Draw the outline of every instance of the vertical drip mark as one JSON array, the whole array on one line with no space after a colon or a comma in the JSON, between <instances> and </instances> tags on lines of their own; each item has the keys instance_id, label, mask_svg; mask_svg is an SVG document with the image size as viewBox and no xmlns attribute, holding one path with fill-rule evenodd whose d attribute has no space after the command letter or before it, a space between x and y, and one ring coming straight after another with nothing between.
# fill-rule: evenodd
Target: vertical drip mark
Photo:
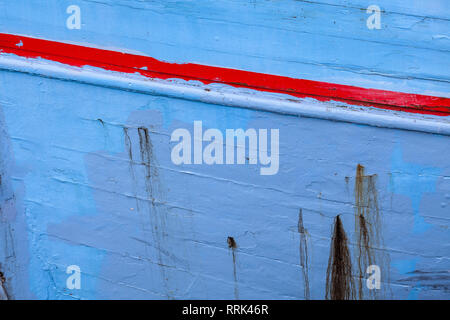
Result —
<instances>
[{"instance_id":1,"label":"vertical drip mark","mask_svg":"<svg viewBox=\"0 0 450 320\"><path fill-rule=\"evenodd\" d=\"M152 146L147 128L143 127L139 127L138 130L140 150L141 162L145 169L145 185L148 198L151 202L151 208L155 211L155 204L153 180L154 176L152 173L153 169L153 166L151 162L153 150L152 152ZM156 215L156 212L150 213L151 216ZM157 229L157 225L155 223L154 228Z\"/></svg>"},{"instance_id":2,"label":"vertical drip mark","mask_svg":"<svg viewBox=\"0 0 450 320\"><path fill-rule=\"evenodd\" d=\"M125 147L126 145L129 161L129 169L132 180L133 194L136 200L136 210L139 214L139 203L137 195L136 184L136 179L134 169L133 153L131 140L128 131L128 129L129 128L125 127L123 128L125 140Z\"/></svg>"},{"instance_id":3,"label":"vertical drip mark","mask_svg":"<svg viewBox=\"0 0 450 320\"><path fill-rule=\"evenodd\" d=\"M123 129L127 155L129 159L129 169L132 180L133 189L133 193L136 200L136 208L141 219L141 223L143 231L143 235L146 239L148 231L151 231L151 236L153 240L153 246L156 252L157 265L158 265L161 273L162 281L164 287L168 298L171 298L168 282L167 265L164 261L164 255L167 255L167 251L164 247L164 240L167 235L164 212L160 210L157 199L160 198L160 186L158 178L157 165L156 160L153 155L153 146L149 134L149 130L145 127L141 127L137 128L137 133L139 140L139 146L140 160L138 163L134 158L132 141L129 128L125 127ZM144 167L144 180L146 199L138 199L137 184L136 178L143 176L135 173L135 165L137 164ZM142 205L148 207L148 215L144 217L140 215ZM149 245L148 241L144 241L145 245L145 256L149 257ZM148 223L144 222L148 218ZM149 228L145 228L148 224Z\"/></svg>"},{"instance_id":4,"label":"vertical drip mark","mask_svg":"<svg viewBox=\"0 0 450 320\"><path fill-rule=\"evenodd\" d=\"M354 299L355 294L354 283L352 276L352 264L347 242L347 237L339 215L335 219L331 242L330 253L327 270L326 289L326 294L324 298L334 300L347 300Z\"/></svg>"},{"instance_id":5,"label":"vertical drip mark","mask_svg":"<svg viewBox=\"0 0 450 320\"><path fill-rule=\"evenodd\" d=\"M237 300L239 299L238 290L237 271L236 254L235 250L236 252L237 245L233 237L228 237L227 240L228 246L231 250L233 262L233 267L234 285L234 289L235 299Z\"/></svg>"},{"instance_id":6,"label":"vertical drip mark","mask_svg":"<svg viewBox=\"0 0 450 320\"><path fill-rule=\"evenodd\" d=\"M155 196L157 196L158 186L157 180L158 178L158 173L157 169L156 162L153 156L153 146L150 138L148 129L144 127L139 127L138 130L140 148L141 162L144 166L146 175L145 179L146 185L146 189L148 196L153 208L156 209L156 201Z\"/></svg>"},{"instance_id":7,"label":"vertical drip mark","mask_svg":"<svg viewBox=\"0 0 450 320\"><path fill-rule=\"evenodd\" d=\"M300 261L300 265L302 269L303 278L304 282L304 295L306 300L310 300L310 289L309 285L308 266L308 261L307 240L306 238L307 234L307 230L304 228L303 221L302 209L300 208L299 212L298 223L298 231L300 236L299 251Z\"/></svg>"},{"instance_id":8,"label":"vertical drip mark","mask_svg":"<svg viewBox=\"0 0 450 320\"><path fill-rule=\"evenodd\" d=\"M153 146L150 138L148 129L144 127L139 127L138 130L140 150L141 162L145 169L145 186L148 200L151 202L149 213L153 228L158 239L158 244L166 235L165 220L163 216L160 212L156 197L158 196L158 175L156 162L153 156Z\"/></svg>"},{"instance_id":9,"label":"vertical drip mark","mask_svg":"<svg viewBox=\"0 0 450 320\"><path fill-rule=\"evenodd\" d=\"M124 126L123 131L124 131L125 145L127 149L127 153L129 161L129 169L132 180L131 184L133 189L132 191L135 199L136 205L136 214L139 214L140 223L142 230L143 237L148 238L148 230L146 227L145 219L142 217L140 209L139 200L137 192L137 184L134 166L133 153L133 147L130 136L128 130L130 129ZM149 246L147 241L144 241L144 252L146 257L150 256L149 255Z\"/></svg>"},{"instance_id":10,"label":"vertical drip mark","mask_svg":"<svg viewBox=\"0 0 450 320\"><path fill-rule=\"evenodd\" d=\"M356 171L355 186L355 224L356 248L356 257L358 264L358 298L363 299L367 297L375 299L379 293L378 290L368 290L365 285L366 270L371 265L378 265L382 271L382 279L386 280L383 276L388 274L388 266L382 261L389 258L385 254L377 253L381 248L382 244L381 229L381 221L378 202L378 197L376 187L376 175L365 175L365 169L363 165L358 164Z\"/></svg>"},{"instance_id":11,"label":"vertical drip mark","mask_svg":"<svg viewBox=\"0 0 450 320\"><path fill-rule=\"evenodd\" d=\"M368 266L374 264L374 258L371 252L370 243L370 232L365 218L362 214L356 217L359 229L357 234L358 260L358 273L359 271L358 280L358 295L359 299L363 299L364 297L363 291L364 293L363 279Z\"/></svg>"},{"instance_id":12,"label":"vertical drip mark","mask_svg":"<svg viewBox=\"0 0 450 320\"><path fill-rule=\"evenodd\" d=\"M106 149L108 146L109 136L107 127L104 121L100 118L98 118L97 121L102 125L104 134L104 145Z\"/></svg>"},{"instance_id":13,"label":"vertical drip mark","mask_svg":"<svg viewBox=\"0 0 450 320\"><path fill-rule=\"evenodd\" d=\"M160 267L161 274L168 298L171 298L169 293L168 282L168 278L166 269L167 265L164 261L163 257L163 253L166 254L166 250L164 248L164 240L166 236L166 225L164 216L155 200L158 193L158 175L157 168L153 154L153 146L149 134L148 128L144 127L139 127L138 129L141 163L145 169L145 185L148 201L149 199L149 217L152 230L153 239L156 246L158 264Z\"/></svg>"}]
</instances>

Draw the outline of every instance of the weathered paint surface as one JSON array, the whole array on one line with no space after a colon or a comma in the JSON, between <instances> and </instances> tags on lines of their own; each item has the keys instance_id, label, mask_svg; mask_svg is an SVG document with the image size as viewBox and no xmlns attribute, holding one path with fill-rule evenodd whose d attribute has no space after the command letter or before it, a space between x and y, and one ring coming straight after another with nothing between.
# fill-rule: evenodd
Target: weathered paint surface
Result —
<instances>
[{"instance_id":1,"label":"weathered paint surface","mask_svg":"<svg viewBox=\"0 0 450 320\"><path fill-rule=\"evenodd\" d=\"M318 101L331 101L360 106L367 106L390 110L395 110L412 113L429 114L444 116L450 116L450 98L405 93L372 89L301 79L297 79L274 75L189 63L182 64L159 61L151 57L95 48L8 34L0 34L0 51L3 55L12 54L27 58L43 59L77 67L89 66L122 73L137 74L153 79L176 79L190 82L195 81L204 85L215 84L222 84L236 88L243 88L266 92L280 93L300 98L312 98Z\"/></svg>"},{"instance_id":2,"label":"weathered paint surface","mask_svg":"<svg viewBox=\"0 0 450 320\"><path fill-rule=\"evenodd\" d=\"M8 298L67 299L114 298L159 299L221 298L238 299L322 299L332 295L358 298L446 299L450 297L449 217L450 207L450 142L448 136L280 114L110 88L3 70L0 74L0 180L1 184L0 269ZM98 1L0 1L0 32L133 52L168 62L189 62L354 86L449 98L449 1L376 1L383 11L381 30L366 29L368 1L203 1ZM280 170L275 176L260 176L259 165L174 165L171 160L170 134L179 127L192 131L193 121L202 120L204 128L273 128L280 128ZM365 266L374 263L382 269L382 290L372 291L365 289ZM66 7L74 3L81 7L82 26L79 31L66 29ZM66 288L66 267L77 264L81 270L81 290ZM346 256L349 263L337 266L333 258Z\"/></svg>"}]
</instances>

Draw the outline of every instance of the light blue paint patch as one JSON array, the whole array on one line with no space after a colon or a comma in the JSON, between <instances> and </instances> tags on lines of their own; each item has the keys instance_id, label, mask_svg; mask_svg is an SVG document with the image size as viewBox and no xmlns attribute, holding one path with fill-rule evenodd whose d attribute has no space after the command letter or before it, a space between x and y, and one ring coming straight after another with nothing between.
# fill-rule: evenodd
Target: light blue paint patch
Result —
<instances>
[{"instance_id":1,"label":"light blue paint patch","mask_svg":"<svg viewBox=\"0 0 450 320\"><path fill-rule=\"evenodd\" d=\"M392 262L392 266L398 270L400 274L404 275L409 273L415 271L418 260L416 257L412 259L399 260L395 262ZM420 283L416 282L413 287L408 294L408 300L416 300L418 299L418 295L421 290Z\"/></svg>"},{"instance_id":2,"label":"light blue paint patch","mask_svg":"<svg viewBox=\"0 0 450 320\"><path fill-rule=\"evenodd\" d=\"M416 265L418 261L417 257L412 259L399 260L395 262L392 262L392 266L398 270L400 274L406 274L415 270L416 270Z\"/></svg>"},{"instance_id":3,"label":"light blue paint patch","mask_svg":"<svg viewBox=\"0 0 450 320\"><path fill-rule=\"evenodd\" d=\"M73 216L95 214L90 203L92 201L89 188L81 187L77 184L65 179L64 176L59 177L55 175L53 179L46 179L42 173L47 171L45 166L30 166L31 170L23 179L27 187L26 191L27 219L30 242L30 252L32 252L29 265L30 283L31 291L40 299L53 299L70 298L64 295L65 282L63 272L66 270L60 270L60 266L55 265L54 259L68 259L72 257L89 272L93 272L98 269L101 262L102 253L99 249L85 247L78 244L69 245L62 243L60 239L50 239L45 234L49 225L62 223ZM82 290L82 298L95 298L95 277L86 284L86 290ZM68 261L62 265L76 264L77 263ZM84 161L76 168L83 169ZM71 234L66 234L67 238L71 238ZM42 281L50 285L43 286ZM73 161L75 156L71 155ZM55 290L48 289L53 287Z\"/></svg>"},{"instance_id":4,"label":"light blue paint patch","mask_svg":"<svg viewBox=\"0 0 450 320\"><path fill-rule=\"evenodd\" d=\"M392 172L391 182L389 186L390 192L407 196L411 199L414 216L414 223L412 232L415 234L419 234L423 233L429 229L431 225L425 221L423 217L419 214L421 200L424 193L434 192L438 176L442 170L434 167L423 166L412 163L405 162L403 159L403 155L401 145L397 144L393 152L391 159L391 174Z\"/></svg>"},{"instance_id":5,"label":"light blue paint patch","mask_svg":"<svg viewBox=\"0 0 450 320\"><path fill-rule=\"evenodd\" d=\"M106 140L114 141L116 139L105 139L98 127L80 117L79 99L67 99L73 95L71 87L55 81L52 87L47 81L16 74L9 74L6 80L3 73L0 78L5 100L14 101L3 108L5 124L9 131L15 166L11 173L14 190L23 184L24 188L23 198L29 243L30 260L28 264L29 282L30 291L39 299L53 299L70 298L64 290L65 284L65 266L72 264L77 264L84 268L86 272L93 274L99 270L103 254L101 249L86 247L79 243L71 243L73 234L82 229L76 229L55 235L59 225L76 217L89 217L94 225L97 212L85 168L85 151L102 149ZM95 277L86 283L86 290L79 294L79 298L95 298ZM12 92L17 92L16 88L20 88L27 95L18 96ZM117 146L107 144L107 149L113 151ZM52 106L43 112L42 105ZM116 131L109 131L114 136ZM84 107L91 108L89 103ZM13 94L8 97L7 92Z\"/></svg>"},{"instance_id":6,"label":"light blue paint patch","mask_svg":"<svg viewBox=\"0 0 450 320\"><path fill-rule=\"evenodd\" d=\"M90 247L81 245L77 243L72 244L67 242L61 241L61 239L44 236L34 242L35 247L34 252L30 260L30 274L31 290L35 295L37 299L96 299L98 294L97 285L97 278L92 276L98 274L101 269L104 253L97 248ZM67 287L67 279L73 274L66 272L68 266L75 265L80 267L81 273L80 277L81 281L81 289L71 289Z\"/></svg>"}]
</instances>

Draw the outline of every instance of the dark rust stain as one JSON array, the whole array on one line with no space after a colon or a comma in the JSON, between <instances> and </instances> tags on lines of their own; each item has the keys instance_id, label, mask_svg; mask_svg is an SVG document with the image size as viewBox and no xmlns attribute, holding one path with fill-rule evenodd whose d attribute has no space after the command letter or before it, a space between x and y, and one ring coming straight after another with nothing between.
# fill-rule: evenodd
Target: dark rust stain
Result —
<instances>
[{"instance_id":1,"label":"dark rust stain","mask_svg":"<svg viewBox=\"0 0 450 320\"><path fill-rule=\"evenodd\" d=\"M228 237L227 240L228 246L229 248L233 248L233 249L237 248L236 242L235 241L233 237Z\"/></svg>"},{"instance_id":2,"label":"dark rust stain","mask_svg":"<svg viewBox=\"0 0 450 320\"><path fill-rule=\"evenodd\" d=\"M325 298L329 300L350 300L355 298L355 285L352 276L352 264L347 242L347 237L339 215L335 219L334 224L327 270L326 287L326 293Z\"/></svg>"},{"instance_id":3,"label":"dark rust stain","mask_svg":"<svg viewBox=\"0 0 450 320\"><path fill-rule=\"evenodd\" d=\"M152 146L150 140L148 128L144 127L139 127L138 130L140 149L142 164L149 167L150 169L151 162L150 164L150 160L152 157Z\"/></svg>"},{"instance_id":4,"label":"dark rust stain","mask_svg":"<svg viewBox=\"0 0 450 320\"><path fill-rule=\"evenodd\" d=\"M308 265L308 261L307 238L307 231L304 227L303 220L302 210L301 207L299 211L298 222L298 232L300 236L299 251L300 261L300 265L302 269L303 278L304 282L304 295L306 300L310 300L310 295L309 278L308 271L309 273Z\"/></svg>"},{"instance_id":5,"label":"dark rust stain","mask_svg":"<svg viewBox=\"0 0 450 320\"><path fill-rule=\"evenodd\" d=\"M3 273L3 272L0 271L0 290L2 291L1 295L3 300L9 300L9 296L4 284L6 283L6 279Z\"/></svg>"},{"instance_id":6,"label":"dark rust stain","mask_svg":"<svg viewBox=\"0 0 450 320\"><path fill-rule=\"evenodd\" d=\"M228 246L231 250L233 262L233 267L234 285L234 289L235 299L238 300L239 298L238 288L237 271L236 253L237 245L235 239L232 237L228 236L227 238L227 242Z\"/></svg>"},{"instance_id":7,"label":"dark rust stain","mask_svg":"<svg viewBox=\"0 0 450 320\"><path fill-rule=\"evenodd\" d=\"M158 174L155 163L155 160L153 156L153 146L149 134L148 128L144 127L139 127L138 130L140 150L141 163L145 168L145 174L146 188L147 194L152 203L152 206L155 210L156 206L155 201L155 196L157 185L157 178Z\"/></svg>"}]
</instances>

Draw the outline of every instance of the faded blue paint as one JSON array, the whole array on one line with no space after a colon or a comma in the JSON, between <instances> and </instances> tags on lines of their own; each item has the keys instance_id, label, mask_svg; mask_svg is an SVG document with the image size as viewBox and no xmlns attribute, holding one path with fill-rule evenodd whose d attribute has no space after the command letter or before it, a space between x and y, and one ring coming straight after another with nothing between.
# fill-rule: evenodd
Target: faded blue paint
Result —
<instances>
[{"instance_id":1,"label":"faded blue paint","mask_svg":"<svg viewBox=\"0 0 450 320\"><path fill-rule=\"evenodd\" d=\"M323 120L304 118L111 89L4 71L0 73L0 159L2 219L0 233L6 244L0 248L1 267L7 278L7 288L12 298L64 299L119 298L154 299L179 298L305 299L299 253L298 212L303 208L303 222L308 234L310 298L324 299L332 220L340 213L349 238L354 266L356 262L354 207L356 165L363 164L368 175L376 174L376 196L382 219L380 234L388 259L379 262L389 275L383 285L386 298L449 299L450 285L444 276L433 279L450 269L449 246L450 164L447 156L450 152L449 137ZM140 2L131 1L81 1L83 29L70 31L65 28L65 9L73 1L32 1L0 1L0 31L133 50L164 60L201 63L304 78L423 93L434 92L448 96L448 18L449 9L447 0L410 6L404 1L378 1L388 13L382 17L383 29L377 31L365 29L365 2L353 0L337 6L297 1L276 2L268 1L206 1L200 5L189 1ZM172 130L183 127L192 132L193 120L202 120L205 129L280 128L280 172L273 176L259 176L259 165L234 166L174 165L170 159ZM157 171L148 182L141 154L138 127L148 128L153 147L151 167ZM76 263L82 270L82 290L66 289L66 267ZM237 240L235 278L232 253L227 244L228 235Z\"/></svg>"},{"instance_id":2,"label":"faded blue paint","mask_svg":"<svg viewBox=\"0 0 450 320\"><path fill-rule=\"evenodd\" d=\"M426 223L423 217L419 214L423 192L434 193L436 182L441 172L440 168L430 167L426 167L411 163L405 162L403 158L401 146L397 146L392 156L392 164L391 168L392 172L392 182L391 186L393 194L394 193L407 195L411 200L414 213L414 223L413 232L421 234L428 230L431 226L430 224Z\"/></svg>"},{"instance_id":3,"label":"faded blue paint","mask_svg":"<svg viewBox=\"0 0 450 320\"><path fill-rule=\"evenodd\" d=\"M403 275L413 272L416 270L417 258L412 258L414 259L403 260L399 260L393 263L393 266ZM411 288L407 298L409 300L417 300L419 291L419 284L416 282L414 286Z\"/></svg>"}]
</instances>

